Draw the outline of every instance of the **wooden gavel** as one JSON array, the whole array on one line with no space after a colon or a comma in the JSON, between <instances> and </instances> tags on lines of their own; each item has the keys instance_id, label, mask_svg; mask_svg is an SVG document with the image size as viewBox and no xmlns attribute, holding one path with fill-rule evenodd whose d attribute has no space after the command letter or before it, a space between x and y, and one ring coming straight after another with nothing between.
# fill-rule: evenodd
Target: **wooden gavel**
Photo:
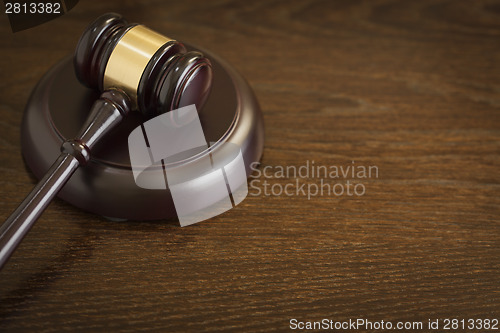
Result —
<instances>
[{"instance_id":1,"label":"wooden gavel","mask_svg":"<svg viewBox=\"0 0 500 333\"><path fill-rule=\"evenodd\" d=\"M205 102L210 92L212 81L212 70L210 61L199 52L193 51L187 52L183 44L155 32L142 25L130 24L118 14L110 13L100 17L87 27L79 41L74 56L75 73L79 80L87 86L102 92L91 108L89 116L77 137L64 142L61 147L61 154L43 177L31 192L0 228L0 269L2 268L43 211L80 165L85 165L91 159L92 149L99 140L114 127L132 110L138 110L148 118L188 105L195 104L199 110Z\"/></svg>"}]
</instances>

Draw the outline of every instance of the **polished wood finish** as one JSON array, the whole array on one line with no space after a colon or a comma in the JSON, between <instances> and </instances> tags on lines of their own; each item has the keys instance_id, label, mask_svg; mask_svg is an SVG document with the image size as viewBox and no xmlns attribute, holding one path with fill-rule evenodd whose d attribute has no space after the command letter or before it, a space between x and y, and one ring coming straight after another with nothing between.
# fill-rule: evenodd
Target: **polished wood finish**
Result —
<instances>
[{"instance_id":1,"label":"polished wood finish","mask_svg":"<svg viewBox=\"0 0 500 333\"><path fill-rule=\"evenodd\" d=\"M25 168L21 157L19 132L23 109L32 88L52 64L73 51L78 37L89 22L103 12L114 11L172 37L205 47L227 59L247 78L260 100L266 124L266 142L262 166L303 165L308 159L318 165L377 165L380 177L366 181L366 195L359 197L250 196L233 211L197 225L180 229L173 221L117 223L86 213L56 199L48 209L0 274L0 331L203 331L287 331L290 318L305 320L364 318L389 321L417 320L426 322L428 318L500 318L500 157L500 42L500 5L491 1L392 1L208 2L204 1L158 2L80 2L69 14L33 29L12 35L5 15L0 16L1 50L0 110L1 216L6 219L34 184L34 179ZM287 184L288 179L269 179L271 184Z\"/></svg>"},{"instance_id":2,"label":"polished wood finish","mask_svg":"<svg viewBox=\"0 0 500 333\"><path fill-rule=\"evenodd\" d=\"M74 69L76 76L81 83L93 89L104 90L103 79L107 63L111 54L117 43L127 31L128 22L121 16L115 13L105 13L97 18L85 28L78 41L74 54Z\"/></svg>"},{"instance_id":3,"label":"polished wood finish","mask_svg":"<svg viewBox=\"0 0 500 333\"><path fill-rule=\"evenodd\" d=\"M79 81L86 86L100 91L117 88L123 90L132 100L133 108L137 109L150 118L177 108L193 104L200 110L207 99L210 92L213 78L211 62L201 53L193 51L187 52L183 44L136 23L129 24L122 16L116 13L106 13L101 15L88 25L80 37L74 55L74 70ZM127 70L127 75L122 74Z\"/></svg>"},{"instance_id":4,"label":"polished wood finish","mask_svg":"<svg viewBox=\"0 0 500 333\"><path fill-rule=\"evenodd\" d=\"M132 111L92 149L91 160L85 166L75 171L62 190L58 193L58 197L85 211L110 218L114 220L153 220L174 218L177 216L170 190L161 191L142 188L136 184L131 165L128 144L129 135L138 127L149 119L142 112ZM33 91L25 108L21 130L21 147L27 168L38 178L42 178L60 153L60 148L64 141L72 139L79 133L92 105L98 97L95 91L82 85L76 77L72 62L72 57L68 56L49 70L38 83ZM209 57L214 71L213 87L208 99L202 108L197 108L206 143L223 142L230 142L240 147L246 168L250 171L251 163L258 162L262 156L264 145L264 131L263 118L255 96L246 82L230 65L204 49L203 53ZM224 149L211 148L196 152L199 158L176 165L183 169L204 166L208 159L216 160ZM186 99L198 99L199 86L191 90L191 96ZM167 162L163 165L169 170L176 164ZM164 142L175 146L183 142L174 141ZM152 175L156 174L153 168L148 171ZM186 138L177 138L181 141ZM192 46L186 45L192 50Z\"/></svg>"}]
</instances>

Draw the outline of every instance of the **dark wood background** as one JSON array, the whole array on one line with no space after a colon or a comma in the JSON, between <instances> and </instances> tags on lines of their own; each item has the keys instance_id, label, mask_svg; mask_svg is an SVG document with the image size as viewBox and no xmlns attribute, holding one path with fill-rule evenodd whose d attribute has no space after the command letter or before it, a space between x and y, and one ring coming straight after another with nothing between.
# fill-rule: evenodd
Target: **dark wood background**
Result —
<instances>
[{"instance_id":1,"label":"dark wood background","mask_svg":"<svg viewBox=\"0 0 500 333\"><path fill-rule=\"evenodd\" d=\"M5 220L36 182L23 163L20 148L20 125L24 107L33 86L50 67L73 50L84 27L103 12L114 11L173 37L210 49L230 62L246 77L260 101L266 123L266 140L262 166L299 165L314 160L316 165L377 165L380 177L365 181L366 195L359 197L250 196L234 210L202 223L182 229L172 222L112 222L79 210L59 200L53 202L0 274L0 331L221 331L287 331L292 317L306 322L328 318L337 321L360 318L390 321L425 321L438 318L500 318L500 2L496 1L159 1L82 1L65 16L30 30L12 34L5 14L0 14L0 217ZM294 179L270 179L269 183L283 185Z\"/></svg>"}]
</instances>

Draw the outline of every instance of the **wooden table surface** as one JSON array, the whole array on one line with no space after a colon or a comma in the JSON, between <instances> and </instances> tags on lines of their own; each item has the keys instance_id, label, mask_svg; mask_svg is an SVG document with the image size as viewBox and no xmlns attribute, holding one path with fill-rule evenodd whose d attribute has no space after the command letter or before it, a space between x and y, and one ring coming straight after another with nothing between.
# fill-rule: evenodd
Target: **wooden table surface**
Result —
<instances>
[{"instance_id":1,"label":"wooden table surface","mask_svg":"<svg viewBox=\"0 0 500 333\"><path fill-rule=\"evenodd\" d=\"M55 199L0 274L0 331L65 331L214 331L261 332L290 330L290 319L301 321L368 319L372 321L422 321L426 332L428 319L500 319L500 3L496 1L191 1L179 1L97 2L82 1L67 14L42 26L12 34L5 14L0 15L1 54L0 61L0 217L5 220L36 182L21 158L20 125L24 107L33 86L54 63L72 52L85 25L104 12L114 11L175 38L206 48L226 59L243 74L255 91L264 113L266 142L260 171L281 166L299 167L305 165L377 167L379 177L325 180L345 186L347 180L364 185L364 195L313 195L310 199L302 192L285 195L265 195L252 188L247 199L235 209L197 225L181 228L173 222L111 222ZM264 180L275 189L297 182L313 188L322 181L316 177L278 178L255 178L263 186Z\"/></svg>"}]
</instances>

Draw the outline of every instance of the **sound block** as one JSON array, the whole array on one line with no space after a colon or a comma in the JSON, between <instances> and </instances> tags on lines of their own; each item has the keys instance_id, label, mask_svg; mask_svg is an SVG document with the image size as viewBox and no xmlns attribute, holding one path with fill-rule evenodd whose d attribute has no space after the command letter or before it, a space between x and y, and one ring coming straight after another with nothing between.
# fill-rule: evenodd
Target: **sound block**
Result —
<instances>
[{"instance_id":1,"label":"sound block","mask_svg":"<svg viewBox=\"0 0 500 333\"><path fill-rule=\"evenodd\" d=\"M83 210L114 219L137 220L152 220L176 218L176 211L169 189L157 190L143 189L135 184L128 151L128 137L131 131L146 121L140 112L131 112L121 124L96 145L90 162L77 170L58 195L62 199ZM59 62L45 74L34 89L25 109L21 132L23 156L28 166L37 178L41 178L60 154L60 147L63 142L76 136L84 122L94 101L98 98L99 93L83 86L77 79L74 73L72 57L67 57ZM251 163L259 161L263 150L264 137L263 120L258 103L250 87L237 71L223 60L206 50L201 50L212 61L214 78L212 91L204 107L198 111L201 123L207 142L232 143L240 147L248 176ZM197 163L192 159L187 159L185 163ZM186 44L188 50L199 50ZM209 154L208 149L201 154Z\"/></svg>"}]
</instances>

